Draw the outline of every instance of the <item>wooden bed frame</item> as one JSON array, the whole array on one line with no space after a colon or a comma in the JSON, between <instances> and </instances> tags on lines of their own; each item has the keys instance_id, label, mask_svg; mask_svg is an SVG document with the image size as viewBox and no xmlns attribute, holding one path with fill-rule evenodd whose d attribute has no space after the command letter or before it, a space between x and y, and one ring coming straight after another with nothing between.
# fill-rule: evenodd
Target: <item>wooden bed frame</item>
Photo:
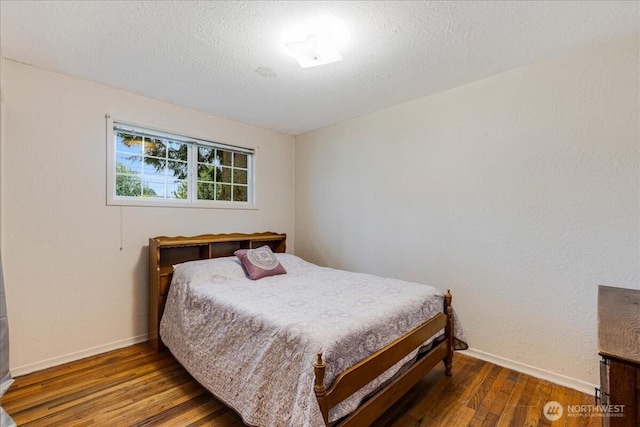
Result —
<instances>
[{"instance_id":1,"label":"wooden bed frame","mask_svg":"<svg viewBox=\"0 0 640 427\"><path fill-rule=\"evenodd\" d=\"M437 343L404 372L367 400L358 409L337 423L340 427L369 425L418 382L442 360L445 366L445 375L451 376L453 353L453 314L451 293L447 291L442 312L339 375L328 389L324 383L325 363L320 352L314 365L315 381L315 392L326 425L330 409L383 373L421 345L440 330L445 329L445 339ZM234 250L256 248L268 244L275 253L286 252L286 234L267 232L250 234L213 234L190 237L169 237L163 236L149 239L149 343L158 351L165 349L159 334L159 327L173 273L173 265L183 262L229 256L233 255Z\"/></svg>"}]
</instances>

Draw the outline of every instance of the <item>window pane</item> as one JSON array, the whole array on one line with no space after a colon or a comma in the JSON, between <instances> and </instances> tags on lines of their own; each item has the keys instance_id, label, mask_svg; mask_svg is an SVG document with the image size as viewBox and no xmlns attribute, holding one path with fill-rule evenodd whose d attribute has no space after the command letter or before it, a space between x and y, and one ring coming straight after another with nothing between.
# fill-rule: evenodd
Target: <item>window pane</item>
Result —
<instances>
[{"instance_id":1,"label":"window pane","mask_svg":"<svg viewBox=\"0 0 640 427\"><path fill-rule=\"evenodd\" d=\"M198 162L209 163L214 163L215 161L215 149L206 147L199 146L198 149Z\"/></svg>"},{"instance_id":2,"label":"window pane","mask_svg":"<svg viewBox=\"0 0 640 427\"><path fill-rule=\"evenodd\" d=\"M188 157L188 148L187 144L175 142L172 141L168 143L168 159L173 160L187 161Z\"/></svg>"},{"instance_id":3,"label":"window pane","mask_svg":"<svg viewBox=\"0 0 640 427\"><path fill-rule=\"evenodd\" d=\"M116 133L116 151L121 152L135 153L139 154L142 152L141 147L142 141L142 137L132 135L120 132Z\"/></svg>"},{"instance_id":4,"label":"window pane","mask_svg":"<svg viewBox=\"0 0 640 427\"><path fill-rule=\"evenodd\" d=\"M188 199L188 181L181 180L183 181L177 181L171 182L167 184L168 194L168 198L179 199Z\"/></svg>"},{"instance_id":5,"label":"window pane","mask_svg":"<svg viewBox=\"0 0 640 427\"><path fill-rule=\"evenodd\" d=\"M188 175L188 163L180 161L173 161L169 160L167 163L168 173L169 178L173 177L179 179L187 179Z\"/></svg>"},{"instance_id":6,"label":"window pane","mask_svg":"<svg viewBox=\"0 0 640 427\"><path fill-rule=\"evenodd\" d=\"M217 194L217 198L215 199L220 200L231 201L231 193L232 187L231 185L223 184L216 184Z\"/></svg>"},{"instance_id":7,"label":"window pane","mask_svg":"<svg viewBox=\"0 0 640 427\"><path fill-rule=\"evenodd\" d=\"M232 157L233 153L229 151L221 150L217 149L217 157L221 165L227 166L231 166L232 164Z\"/></svg>"},{"instance_id":8,"label":"window pane","mask_svg":"<svg viewBox=\"0 0 640 427\"><path fill-rule=\"evenodd\" d=\"M143 172L146 178L152 178L155 180L164 180L166 167L166 162L167 161L153 158L145 158L145 163L143 168Z\"/></svg>"},{"instance_id":9,"label":"window pane","mask_svg":"<svg viewBox=\"0 0 640 427\"><path fill-rule=\"evenodd\" d=\"M116 174L116 196L139 197L142 192L142 187L140 178L136 176L126 175L122 175Z\"/></svg>"},{"instance_id":10,"label":"window pane","mask_svg":"<svg viewBox=\"0 0 640 427\"><path fill-rule=\"evenodd\" d=\"M247 172L246 170L242 170L234 169L233 172L233 182L237 184L247 184Z\"/></svg>"},{"instance_id":11,"label":"window pane","mask_svg":"<svg viewBox=\"0 0 640 427\"><path fill-rule=\"evenodd\" d=\"M215 200L215 184L209 183L198 182L197 187L197 198L200 200Z\"/></svg>"},{"instance_id":12,"label":"window pane","mask_svg":"<svg viewBox=\"0 0 640 427\"><path fill-rule=\"evenodd\" d=\"M219 167L217 173L217 182L230 183L231 183L231 178L232 174L231 173L232 169L230 168L223 167Z\"/></svg>"},{"instance_id":13,"label":"window pane","mask_svg":"<svg viewBox=\"0 0 640 427\"><path fill-rule=\"evenodd\" d=\"M216 170L215 166L203 164L198 164L198 181L203 181L214 182L215 180L215 174Z\"/></svg>"},{"instance_id":14,"label":"window pane","mask_svg":"<svg viewBox=\"0 0 640 427\"><path fill-rule=\"evenodd\" d=\"M247 168L247 156L246 154L238 153L234 153L234 167Z\"/></svg>"},{"instance_id":15,"label":"window pane","mask_svg":"<svg viewBox=\"0 0 640 427\"><path fill-rule=\"evenodd\" d=\"M164 181L149 179L143 179L143 197L159 197L164 198L166 197L165 190L165 183Z\"/></svg>"},{"instance_id":16,"label":"window pane","mask_svg":"<svg viewBox=\"0 0 640 427\"><path fill-rule=\"evenodd\" d=\"M248 200L247 193L247 187L245 186L235 186L234 184L233 189L233 200L236 201L246 201Z\"/></svg>"},{"instance_id":17,"label":"window pane","mask_svg":"<svg viewBox=\"0 0 640 427\"><path fill-rule=\"evenodd\" d=\"M160 139L144 138L144 154L147 156L152 156L157 157L166 158L167 152L166 145L164 141Z\"/></svg>"},{"instance_id":18,"label":"window pane","mask_svg":"<svg viewBox=\"0 0 640 427\"><path fill-rule=\"evenodd\" d=\"M142 174L142 157L134 155L126 154L117 154L116 159L116 173Z\"/></svg>"}]
</instances>

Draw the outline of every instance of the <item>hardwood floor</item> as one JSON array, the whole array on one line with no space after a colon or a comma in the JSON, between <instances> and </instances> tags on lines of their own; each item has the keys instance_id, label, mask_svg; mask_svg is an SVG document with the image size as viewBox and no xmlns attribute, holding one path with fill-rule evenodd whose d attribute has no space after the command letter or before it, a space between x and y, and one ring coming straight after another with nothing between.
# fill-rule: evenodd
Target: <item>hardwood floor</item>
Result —
<instances>
[{"instance_id":1,"label":"hardwood floor","mask_svg":"<svg viewBox=\"0 0 640 427\"><path fill-rule=\"evenodd\" d=\"M203 388L178 364L168 351L156 353L148 344L144 343L19 377L4 396L2 405L20 426L218 426L222 427L243 426L242 419ZM391 408L375 423L374 427L439 426L551 426L551 422L543 416L542 409L547 401L553 400L565 405L594 404L591 396L466 356L458 351L454 357L454 377L444 377L442 365L438 367L413 388L401 401ZM598 426L601 418L578 418L565 416L554 422L553 426Z\"/></svg>"}]
</instances>

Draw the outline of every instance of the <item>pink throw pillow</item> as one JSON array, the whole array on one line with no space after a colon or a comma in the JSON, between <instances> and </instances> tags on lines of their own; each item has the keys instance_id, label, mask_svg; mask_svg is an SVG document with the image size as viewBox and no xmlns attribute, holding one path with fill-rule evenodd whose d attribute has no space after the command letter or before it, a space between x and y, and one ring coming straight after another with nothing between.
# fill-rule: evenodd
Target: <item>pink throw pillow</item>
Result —
<instances>
[{"instance_id":1,"label":"pink throw pillow","mask_svg":"<svg viewBox=\"0 0 640 427\"><path fill-rule=\"evenodd\" d=\"M244 249L235 251L234 253L241 262L250 279L255 280L270 276L282 274L286 274L286 271L272 251L270 247L266 245L256 249Z\"/></svg>"}]
</instances>

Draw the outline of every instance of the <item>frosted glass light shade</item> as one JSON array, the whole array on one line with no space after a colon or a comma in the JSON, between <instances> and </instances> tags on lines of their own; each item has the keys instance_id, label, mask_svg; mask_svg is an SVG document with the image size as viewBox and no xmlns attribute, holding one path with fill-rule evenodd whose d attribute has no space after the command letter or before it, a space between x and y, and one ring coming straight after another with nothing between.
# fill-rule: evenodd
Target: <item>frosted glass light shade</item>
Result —
<instances>
[{"instance_id":1,"label":"frosted glass light shade","mask_svg":"<svg viewBox=\"0 0 640 427\"><path fill-rule=\"evenodd\" d=\"M331 63L343 60L337 48L330 41L321 39L310 34L306 39L298 41L286 43L287 48L290 50L302 68L317 66Z\"/></svg>"}]
</instances>

